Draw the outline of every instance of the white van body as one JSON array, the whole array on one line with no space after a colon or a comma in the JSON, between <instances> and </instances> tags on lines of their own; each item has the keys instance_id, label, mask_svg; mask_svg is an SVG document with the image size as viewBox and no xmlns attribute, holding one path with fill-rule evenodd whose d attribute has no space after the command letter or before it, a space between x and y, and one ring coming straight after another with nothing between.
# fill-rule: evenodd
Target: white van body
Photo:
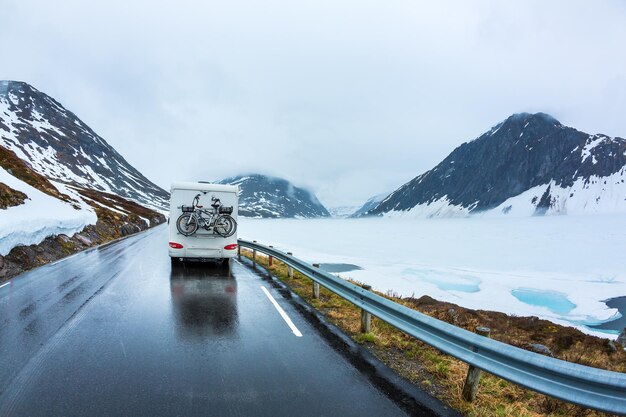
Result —
<instances>
[{"instance_id":1,"label":"white van body","mask_svg":"<svg viewBox=\"0 0 626 417\"><path fill-rule=\"evenodd\" d=\"M195 196L200 194L199 204L205 209L211 209L212 197L219 198L224 207L234 207L231 215L237 223L238 217L238 200L239 190L238 186L225 185L195 182L174 182L171 187L169 229L169 256L174 260L215 260L235 257L237 253L237 230L232 236L224 237L200 227L192 236L185 236L179 233L176 225L177 219L183 214L181 205L191 206Z\"/></svg>"}]
</instances>

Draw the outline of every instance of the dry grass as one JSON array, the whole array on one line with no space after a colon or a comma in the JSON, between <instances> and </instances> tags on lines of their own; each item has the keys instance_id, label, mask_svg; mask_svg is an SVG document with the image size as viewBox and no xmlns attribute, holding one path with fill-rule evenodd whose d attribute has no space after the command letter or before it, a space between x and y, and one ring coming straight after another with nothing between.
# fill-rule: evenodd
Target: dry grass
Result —
<instances>
[{"instance_id":1,"label":"dry grass","mask_svg":"<svg viewBox=\"0 0 626 417\"><path fill-rule=\"evenodd\" d=\"M355 341L369 348L379 359L404 377L465 415L475 417L502 416L607 416L607 414L581 408L519 387L502 379L483 373L476 401L470 403L463 400L461 395L468 368L466 364L431 347L399 331L376 318L372 318L372 332L365 334L360 333L360 309L322 287L319 300L312 297L312 281L295 271L292 279L287 276L287 266L275 260L272 267L268 267L268 258L257 253L257 262L268 269ZM493 338L524 348L530 343L541 343L549 346L557 357L579 363L622 372L626 372L626 354L621 350L612 353L604 340L585 335L576 330L531 317L511 317L501 313L465 309L452 304L439 302L428 297L403 299L387 294L377 293L403 305L470 330L481 324L491 328ZM242 255L251 258L253 252L242 249Z\"/></svg>"},{"instance_id":2,"label":"dry grass","mask_svg":"<svg viewBox=\"0 0 626 417\"><path fill-rule=\"evenodd\" d=\"M0 183L0 209L5 209L23 204L28 197L24 193L14 189L3 183Z\"/></svg>"},{"instance_id":3,"label":"dry grass","mask_svg":"<svg viewBox=\"0 0 626 417\"><path fill-rule=\"evenodd\" d=\"M141 221L142 217L150 220L150 227L165 221L164 217L152 210L142 206L136 203L113 194L97 191L75 186L72 187L83 196L87 198L86 202L93 207L97 214L99 221L107 220L113 222L128 221L136 223ZM127 215L123 215L117 212L102 207L102 205L108 207L128 213Z\"/></svg>"}]
</instances>

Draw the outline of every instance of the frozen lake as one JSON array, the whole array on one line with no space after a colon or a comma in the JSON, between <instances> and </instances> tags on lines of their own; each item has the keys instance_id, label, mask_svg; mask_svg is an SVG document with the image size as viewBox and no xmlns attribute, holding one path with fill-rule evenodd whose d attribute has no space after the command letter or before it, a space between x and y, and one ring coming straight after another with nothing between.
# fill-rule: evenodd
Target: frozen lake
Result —
<instances>
[{"instance_id":1,"label":"frozen lake","mask_svg":"<svg viewBox=\"0 0 626 417\"><path fill-rule=\"evenodd\" d=\"M626 215L599 215L595 216L560 216L517 218L413 219L373 218L366 219L268 220L240 218L239 237L291 251L298 257L310 262L355 264L364 269L338 273L343 277L349 277L368 284L383 292L392 291L405 296L429 295L437 299L448 301L470 308L494 310L517 315L534 315L561 324L575 326L588 333L614 338L617 331L609 329L593 329L589 327L621 317L619 311L606 305L603 301L626 295Z\"/></svg>"}]
</instances>

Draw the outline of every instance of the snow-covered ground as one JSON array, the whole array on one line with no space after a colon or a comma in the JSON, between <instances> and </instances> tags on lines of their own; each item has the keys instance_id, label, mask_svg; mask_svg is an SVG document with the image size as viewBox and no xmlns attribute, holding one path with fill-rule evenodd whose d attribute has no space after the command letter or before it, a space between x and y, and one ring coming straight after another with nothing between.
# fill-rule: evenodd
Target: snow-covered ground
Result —
<instances>
[{"instance_id":1,"label":"snow-covered ground","mask_svg":"<svg viewBox=\"0 0 626 417\"><path fill-rule=\"evenodd\" d=\"M49 236L63 234L70 236L81 231L87 224L96 224L97 218L94 210L80 199L77 193L70 188L60 183L52 182L58 190L74 199L81 210L76 209L70 204L48 195L34 188L11 175L4 169L0 167L0 181L12 188L26 194L28 198L23 204L0 211L0 255L4 256L9 253L12 248L18 245L38 244Z\"/></svg>"},{"instance_id":2,"label":"snow-covered ground","mask_svg":"<svg viewBox=\"0 0 626 417\"><path fill-rule=\"evenodd\" d=\"M497 218L416 219L388 218L285 220L240 219L239 238L252 239L292 252L299 258L312 262L356 264L365 269L339 274L370 284L379 291L393 291L404 296L420 296L425 294L470 308L494 310L517 315L534 315L561 324L575 326L588 333L614 338L615 334L596 331L585 326L618 318L618 311L607 307L602 301L626 294L626 214L609 214L604 215Z\"/></svg>"}]
</instances>

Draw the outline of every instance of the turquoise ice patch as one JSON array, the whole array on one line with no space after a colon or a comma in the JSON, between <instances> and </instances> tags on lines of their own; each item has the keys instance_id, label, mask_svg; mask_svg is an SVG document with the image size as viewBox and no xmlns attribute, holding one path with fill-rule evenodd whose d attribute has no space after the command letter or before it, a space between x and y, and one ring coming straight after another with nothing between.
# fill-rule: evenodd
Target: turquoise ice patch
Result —
<instances>
[{"instance_id":1,"label":"turquoise ice patch","mask_svg":"<svg viewBox=\"0 0 626 417\"><path fill-rule=\"evenodd\" d=\"M554 291L523 288L512 290L512 295L522 302L529 305L544 307L555 313L565 315L572 311L577 306L570 301L565 294Z\"/></svg>"}]
</instances>

